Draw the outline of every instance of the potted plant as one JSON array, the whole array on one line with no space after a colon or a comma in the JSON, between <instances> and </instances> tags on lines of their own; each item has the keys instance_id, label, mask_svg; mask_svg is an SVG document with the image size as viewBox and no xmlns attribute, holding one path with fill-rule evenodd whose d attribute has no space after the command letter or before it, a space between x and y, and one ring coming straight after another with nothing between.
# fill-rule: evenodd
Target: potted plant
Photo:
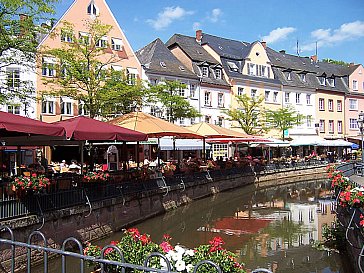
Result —
<instances>
[{"instance_id":1,"label":"potted plant","mask_svg":"<svg viewBox=\"0 0 364 273\"><path fill-rule=\"evenodd\" d=\"M18 197L22 198L25 194L30 193L39 193L45 190L50 184L50 180L46 177L43 175L38 175L34 173L30 176L26 176L22 175L14 177L13 179L10 183L10 188L16 193Z\"/></svg>"}]
</instances>

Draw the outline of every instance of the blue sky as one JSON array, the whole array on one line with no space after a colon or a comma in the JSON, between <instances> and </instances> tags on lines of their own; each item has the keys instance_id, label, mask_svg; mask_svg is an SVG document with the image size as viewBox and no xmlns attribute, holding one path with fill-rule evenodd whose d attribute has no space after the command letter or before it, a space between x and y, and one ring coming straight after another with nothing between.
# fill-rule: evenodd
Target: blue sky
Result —
<instances>
[{"instance_id":1,"label":"blue sky","mask_svg":"<svg viewBox=\"0 0 364 273\"><path fill-rule=\"evenodd\" d=\"M122 0L106 0L134 50L137 50L159 37L165 43L173 34L177 33L194 36L196 29L201 29L206 33L227 38L249 42L265 40L270 48L277 50L285 49L287 53L296 54L298 41L300 56L307 56L314 55L317 41L319 59L328 58L364 64L364 0L224 0L204 0L200 1L192 0L135 0L131 2ZM62 0L57 6L57 17L58 19L74 0Z\"/></svg>"}]
</instances>

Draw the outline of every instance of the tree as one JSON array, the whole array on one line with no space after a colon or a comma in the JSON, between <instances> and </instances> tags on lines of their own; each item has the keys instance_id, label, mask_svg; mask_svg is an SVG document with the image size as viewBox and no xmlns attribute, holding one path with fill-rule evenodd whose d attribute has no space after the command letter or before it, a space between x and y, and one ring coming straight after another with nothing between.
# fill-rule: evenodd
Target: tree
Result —
<instances>
[{"instance_id":1,"label":"tree","mask_svg":"<svg viewBox=\"0 0 364 273\"><path fill-rule=\"evenodd\" d=\"M250 97L245 94L241 95L237 95L236 98L239 105L237 109L229 109L224 112L229 116L229 120L238 122L240 126L246 134L252 135L259 134L267 131L265 124L266 123L265 116L265 110L262 104L264 99L265 98L261 96L257 97Z\"/></svg>"},{"instance_id":2,"label":"tree","mask_svg":"<svg viewBox=\"0 0 364 273\"><path fill-rule=\"evenodd\" d=\"M285 107L278 110L268 110L267 113L267 120L270 125L269 127L273 129L274 128L280 130L282 133L282 138L284 141L284 131L293 128L298 125L302 124L304 116L296 111L291 107Z\"/></svg>"},{"instance_id":3,"label":"tree","mask_svg":"<svg viewBox=\"0 0 364 273\"><path fill-rule=\"evenodd\" d=\"M127 104L133 103L136 108L139 102L141 84L134 79L126 77L123 71L113 70L121 59L118 55L113 54L107 41L102 38L107 36L113 26L102 24L98 19L85 22L88 35L76 37L73 25L67 22L64 23L60 31L54 33L55 36L60 36L68 41L62 48L50 49L44 48L41 53L44 55L56 58L58 65L50 64L52 69L56 69L56 77L44 79L44 82L47 86L47 91L43 90L41 95L66 96L82 103L86 109L90 117L114 114L116 110L125 113L125 109L128 109ZM111 106L114 102L116 107Z\"/></svg>"},{"instance_id":4,"label":"tree","mask_svg":"<svg viewBox=\"0 0 364 273\"><path fill-rule=\"evenodd\" d=\"M0 53L2 64L19 63L20 61L29 60L34 60L34 54L38 45L38 36L48 30L39 25L40 21L50 20L50 15L54 13L54 4L58 2L58 0L0 0ZM19 54L20 52L23 58L19 59Z\"/></svg>"},{"instance_id":5,"label":"tree","mask_svg":"<svg viewBox=\"0 0 364 273\"><path fill-rule=\"evenodd\" d=\"M344 61L340 60L335 60L328 58L326 59L322 59L322 62L330 63L344 66L349 66L350 64Z\"/></svg>"},{"instance_id":6,"label":"tree","mask_svg":"<svg viewBox=\"0 0 364 273\"><path fill-rule=\"evenodd\" d=\"M199 112L185 99L183 94L185 89L186 89L186 85L178 81L164 81L157 85L151 86L150 87L151 92L162 105L163 112L167 113L168 121L173 123L180 118L192 118L200 116Z\"/></svg>"},{"instance_id":7,"label":"tree","mask_svg":"<svg viewBox=\"0 0 364 273\"><path fill-rule=\"evenodd\" d=\"M7 79L0 83L0 104L5 104L16 106L20 104L29 105L29 102L34 98L35 88L32 82L24 79L20 76L24 73L35 73L35 69L34 65L35 59L35 54L38 44L38 40L41 35L48 30L40 25L40 21L44 21L49 20L54 11L54 4L59 0L0 0L0 76Z\"/></svg>"}]
</instances>

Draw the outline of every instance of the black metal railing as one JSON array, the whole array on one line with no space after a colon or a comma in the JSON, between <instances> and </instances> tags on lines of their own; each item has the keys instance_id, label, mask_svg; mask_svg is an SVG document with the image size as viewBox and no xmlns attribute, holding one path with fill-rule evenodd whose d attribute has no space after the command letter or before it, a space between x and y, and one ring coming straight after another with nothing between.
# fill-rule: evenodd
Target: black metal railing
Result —
<instances>
[{"instance_id":1,"label":"black metal railing","mask_svg":"<svg viewBox=\"0 0 364 273\"><path fill-rule=\"evenodd\" d=\"M140 197L144 194L159 193L165 194L172 190L184 190L195 185L204 184L233 177L252 175L259 176L276 172L306 169L328 164L320 161L306 161L304 162L290 162L262 165L260 164L248 165L219 170L211 170L186 174L180 173L170 177L164 177L160 176L153 179L139 179L135 178L120 182L119 174L111 176L109 181L105 182L83 182L81 176L70 174L51 177L51 186L45 191L38 193L29 193L23 196L18 196L8 187L8 182L4 181L0 184L0 220L14 218L29 215L33 215L42 216L44 212L52 211L87 204L91 207L91 203L112 198L120 197L125 200L129 200Z\"/></svg>"}]
</instances>

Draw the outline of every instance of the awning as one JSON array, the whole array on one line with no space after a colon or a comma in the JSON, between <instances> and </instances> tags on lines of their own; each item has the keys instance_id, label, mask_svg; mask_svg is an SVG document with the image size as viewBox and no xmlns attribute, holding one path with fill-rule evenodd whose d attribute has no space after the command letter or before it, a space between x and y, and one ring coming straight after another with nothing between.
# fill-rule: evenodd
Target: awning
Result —
<instances>
[{"instance_id":1,"label":"awning","mask_svg":"<svg viewBox=\"0 0 364 273\"><path fill-rule=\"evenodd\" d=\"M197 139L175 139L175 149L178 150L184 151L189 150L203 150L203 140ZM174 139L165 137L160 139L160 149L163 150L173 150L173 140ZM210 145L206 143L205 145L205 149L210 149Z\"/></svg>"},{"instance_id":2,"label":"awning","mask_svg":"<svg viewBox=\"0 0 364 273\"><path fill-rule=\"evenodd\" d=\"M307 135L303 136L303 135L293 139L290 143L291 146L329 146L325 144L328 142L323 138L319 136L315 135Z\"/></svg>"},{"instance_id":3,"label":"awning","mask_svg":"<svg viewBox=\"0 0 364 273\"><path fill-rule=\"evenodd\" d=\"M256 142L259 144L263 146L272 147L289 147L290 145L291 144L287 141L285 141L273 138L268 138L266 139L270 141L268 142Z\"/></svg>"},{"instance_id":4,"label":"awning","mask_svg":"<svg viewBox=\"0 0 364 273\"><path fill-rule=\"evenodd\" d=\"M328 145L326 146L337 147L352 147L352 145L356 145L357 144L347 141L346 141L342 139L338 139L334 140L326 140Z\"/></svg>"}]
</instances>

